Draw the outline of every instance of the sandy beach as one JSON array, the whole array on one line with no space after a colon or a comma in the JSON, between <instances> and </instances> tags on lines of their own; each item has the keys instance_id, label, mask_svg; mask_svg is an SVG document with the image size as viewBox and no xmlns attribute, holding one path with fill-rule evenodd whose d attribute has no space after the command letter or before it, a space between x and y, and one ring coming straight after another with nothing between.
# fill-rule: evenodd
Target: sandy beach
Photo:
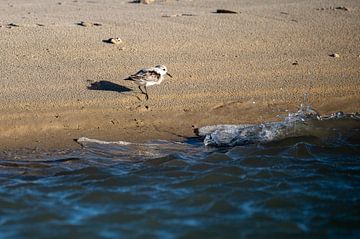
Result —
<instances>
[{"instance_id":1,"label":"sandy beach","mask_svg":"<svg viewBox=\"0 0 360 239\"><path fill-rule=\"evenodd\" d=\"M360 1L330 1L326 0L292 1L196 0L159 0L150 4L132 3L127 0L95 0L91 1L75 0L27 0L9 1L0 1L0 149L4 151L11 150L54 150L80 147L72 140L83 136L107 140L122 140L139 142L155 139L179 140L194 136L192 128L212 124L232 124L255 123L279 119L276 115L283 115L296 110L302 102L304 93L308 93L310 104L323 115L337 111L360 112ZM151 67L160 64L166 65L173 78L166 78L162 84L148 88L150 98L147 102L134 83L122 80L143 67ZM121 38L121 44L111 44L104 41L110 38ZM216 14L217 9L232 10L238 14Z\"/></svg>"}]
</instances>

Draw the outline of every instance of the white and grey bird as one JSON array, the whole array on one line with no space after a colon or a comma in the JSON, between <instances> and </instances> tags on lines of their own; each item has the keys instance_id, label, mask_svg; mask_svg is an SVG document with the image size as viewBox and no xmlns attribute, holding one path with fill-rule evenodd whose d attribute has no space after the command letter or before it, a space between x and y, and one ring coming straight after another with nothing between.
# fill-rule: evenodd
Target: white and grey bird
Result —
<instances>
[{"instance_id":1,"label":"white and grey bird","mask_svg":"<svg viewBox=\"0 0 360 239\"><path fill-rule=\"evenodd\" d=\"M172 77L167 71L167 68L163 65L157 65L157 66L149 68L144 68L140 70L136 73L132 75L125 79L123 80L128 80L133 81L137 84L142 94L145 94L146 98L147 101L149 98L147 91L147 87L150 86L155 85L159 85L164 79L165 75ZM141 87L142 85L144 88L144 92Z\"/></svg>"}]
</instances>

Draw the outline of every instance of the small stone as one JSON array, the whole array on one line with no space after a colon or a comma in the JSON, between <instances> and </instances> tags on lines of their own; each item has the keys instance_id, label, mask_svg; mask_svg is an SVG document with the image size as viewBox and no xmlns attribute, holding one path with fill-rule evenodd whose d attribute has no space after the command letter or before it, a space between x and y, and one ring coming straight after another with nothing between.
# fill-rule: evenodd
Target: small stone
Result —
<instances>
[{"instance_id":1,"label":"small stone","mask_svg":"<svg viewBox=\"0 0 360 239\"><path fill-rule=\"evenodd\" d=\"M291 64L294 65L298 65L299 64L298 61L295 61Z\"/></svg>"},{"instance_id":2,"label":"small stone","mask_svg":"<svg viewBox=\"0 0 360 239\"><path fill-rule=\"evenodd\" d=\"M238 14L238 12L224 9L217 9L215 13L222 14Z\"/></svg>"},{"instance_id":3,"label":"small stone","mask_svg":"<svg viewBox=\"0 0 360 239\"><path fill-rule=\"evenodd\" d=\"M114 44L121 44L122 42L123 41L119 38L109 38L111 39L103 40L103 42Z\"/></svg>"},{"instance_id":4,"label":"small stone","mask_svg":"<svg viewBox=\"0 0 360 239\"><path fill-rule=\"evenodd\" d=\"M98 26L102 26L102 24L98 23L93 23L81 21L80 23L77 23L77 25L85 27Z\"/></svg>"},{"instance_id":5,"label":"small stone","mask_svg":"<svg viewBox=\"0 0 360 239\"><path fill-rule=\"evenodd\" d=\"M140 2L144 4L149 4L155 2L155 0L141 0Z\"/></svg>"},{"instance_id":6,"label":"small stone","mask_svg":"<svg viewBox=\"0 0 360 239\"><path fill-rule=\"evenodd\" d=\"M196 15L189 13L185 13L181 14L176 14L168 15L166 14L161 16L164 17L179 17L183 16L187 17L196 16Z\"/></svg>"},{"instance_id":7,"label":"small stone","mask_svg":"<svg viewBox=\"0 0 360 239\"><path fill-rule=\"evenodd\" d=\"M349 11L349 9L343 6L339 6L339 7L334 8L337 10Z\"/></svg>"},{"instance_id":8,"label":"small stone","mask_svg":"<svg viewBox=\"0 0 360 239\"><path fill-rule=\"evenodd\" d=\"M332 54L328 55L332 57L339 58L340 56L340 55L336 53L334 53Z\"/></svg>"},{"instance_id":9,"label":"small stone","mask_svg":"<svg viewBox=\"0 0 360 239\"><path fill-rule=\"evenodd\" d=\"M345 114L341 111L339 111L335 113L335 115L337 118L341 118L344 117Z\"/></svg>"},{"instance_id":10,"label":"small stone","mask_svg":"<svg viewBox=\"0 0 360 239\"><path fill-rule=\"evenodd\" d=\"M118 44L122 43L122 40L119 38L110 38L109 41L110 39L110 43L114 44Z\"/></svg>"},{"instance_id":11,"label":"small stone","mask_svg":"<svg viewBox=\"0 0 360 239\"><path fill-rule=\"evenodd\" d=\"M11 23L7 24L8 29L9 28L16 27L20 27L20 25L14 23Z\"/></svg>"},{"instance_id":12,"label":"small stone","mask_svg":"<svg viewBox=\"0 0 360 239\"><path fill-rule=\"evenodd\" d=\"M164 14L166 15L162 15L162 17L167 17L168 18L173 17L177 17L180 15L176 14L171 14L173 15Z\"/></svg>"},{"instance_id":13,"label":"small stone","mask_svg":"<svg viewBox=\"0 0 360 239\"><path fill-rule=\"evenodd\" d=\"M91 23L82 21L79 23L77 24L84 27L88 27L92 25Z\"/></svg>"},{"instance_id":14,"label":"small stone","mask_svg":"<svg viewBox=\"0 0 360 239\"><path fill-rule=\"evenodd\" d=\"M197 16L195 14L189 13L184 13L180 15L183 16L187 16L191 17L192 16Z\"/></svg>"}]
</instances>

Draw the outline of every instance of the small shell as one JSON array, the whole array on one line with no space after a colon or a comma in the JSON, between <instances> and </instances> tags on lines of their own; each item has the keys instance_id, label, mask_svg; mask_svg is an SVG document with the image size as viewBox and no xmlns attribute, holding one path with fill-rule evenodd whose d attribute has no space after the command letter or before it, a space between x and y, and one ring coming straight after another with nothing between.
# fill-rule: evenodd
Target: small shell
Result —
<instances>
[{"instance_id":1,"label":"small shell","mask_svg":"<svg viewBox=\"0 0 360 239\"><path fill-rule=\"evenodd\" d=\"M121 44L122 42L123 41L119 38L110 38L106 40L104 40L102 41L106 43L117 44Z\"/></svg>"},{"instance_id":2,"label":"small shell","mask_svg":"<svg viewBox=\"0 0 360 239\"><path fill-rule=\"evenodd\" d=\"M118 44L122 43L122 40L119 38L111 38L110 37L109 42L113 44Z\"/></svg>"},{"instance_id":3,"label":"small shell","mask_svg":"<svg viewBox=\"0 0 360 239\"><path fill-rule=\"evenodd\" d=\"M149 4L154 2L156 0L141 0L141 3L145 4Z\"/></svg>"}]
</instances>

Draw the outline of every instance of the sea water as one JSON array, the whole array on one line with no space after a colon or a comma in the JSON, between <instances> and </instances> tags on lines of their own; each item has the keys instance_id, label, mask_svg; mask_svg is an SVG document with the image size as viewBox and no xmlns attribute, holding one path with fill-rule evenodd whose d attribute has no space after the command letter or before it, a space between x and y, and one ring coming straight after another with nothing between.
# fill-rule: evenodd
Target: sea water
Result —
<instances>
[{"instance_id":1,"label":"sea water","mask_svg":"<svg viewBox=\"0 0 360 239\"><path fill-rule=\"evenodd\" d=\"M107 142L84 138L78 139L83 149L40 155L21 155L5 153L0 156L0 238L360 238L360 122L357 114L344 114L339 112L327 117L311 114L303 108L297 112L275 126L268 123L253 126L253 135L263 129L271 129L275 135L279 135L277 130L283 130L280 137L264 141L244 140L234 144L206 145L211 136L188 139L183 142L155 141L144 144L124 142ZM294 124L289 118L299 117L299 111L301 118ZM284 130L284 125L292 128Z\"/></svg>"}]
</instances>

